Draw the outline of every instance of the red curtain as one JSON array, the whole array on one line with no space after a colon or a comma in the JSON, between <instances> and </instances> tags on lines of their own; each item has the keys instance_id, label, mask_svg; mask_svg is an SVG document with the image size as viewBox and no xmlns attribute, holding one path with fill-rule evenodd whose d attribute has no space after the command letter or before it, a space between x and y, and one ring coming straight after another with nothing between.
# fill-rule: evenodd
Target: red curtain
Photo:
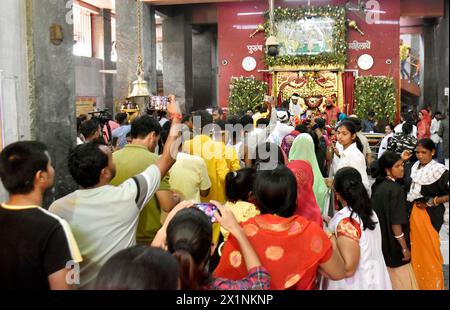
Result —
<instances>
[{"instance_id":1,"label":"red curtain","mask_svg":"<svg viewBox=\"0 0 450 310\"><path fill-rule=\"evenodd\" d=\"M268 90L267 95L271 95L273 82L273 76L271 72L263 72L263 76L264 82L266 82L268 85Z\"/></svg>"},{"instance_id":2,"label":"red curtain","mask_svg":"<svg viewBox=\"0 0 450 310\"><path fill-rule=\"evenodd\" d=\"M343 82L344 104L344 110L343 112L348 115L349 115L353 114L353 110L355 106L354 96L355 86L355 79L354 72L344 72L343 77Z\"/></svg>"}]
</instances>

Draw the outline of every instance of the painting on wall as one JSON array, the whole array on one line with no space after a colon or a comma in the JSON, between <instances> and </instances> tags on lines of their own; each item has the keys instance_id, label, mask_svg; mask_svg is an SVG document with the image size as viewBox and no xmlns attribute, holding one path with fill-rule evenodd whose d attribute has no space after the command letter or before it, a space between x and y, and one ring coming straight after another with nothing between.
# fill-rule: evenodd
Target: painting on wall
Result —
<instances>
[{"instance_id":1,"label":"painting on wall","mask_svg":"<svg viewBox=\"0 0 450 310\"><path fill-rule=\"evenodd\" d=\"M313 18L305 18L297 20L283 20L277 23L275 29L277 30L276 35L277 39L280 44L279 56L290 55L294 56L305 55L317 55L323 53L332 53L334 49L333 31L335 20L328 17L315 17Z\"/></svg>"},{"instance_id":2,"label":"painting on wall","mask_svg":"<svg viewBox=\"0 0 450 310\"><path fill-rule=\"evenodd\" d=\"M83 114L87 114L94 111L96 107L96 103L97 99L96 97L82 97L78 96L77 98L76 96L76 115L77 117Z\"/></svg>"},{"instance_id":3,"label":"painting on wall","mask_svg":"<svg viewBox=\"0 0 450 310\"><path fill-rule=\"evenodd\" d=\"M343 69L347 59L347 51L346 34L347 32L345 8L336 6L323 6L325 7L304 8L278 8L274 10L274 20L273 29L274 35L279 44L279 51L278 55L264 55L265 64L271 67L279 67L288 66L297 68L306 67L320 69ZM270 35L271 28L269 24L268 15L266 13L266 36Z\"/></svg>"}]
</instances>

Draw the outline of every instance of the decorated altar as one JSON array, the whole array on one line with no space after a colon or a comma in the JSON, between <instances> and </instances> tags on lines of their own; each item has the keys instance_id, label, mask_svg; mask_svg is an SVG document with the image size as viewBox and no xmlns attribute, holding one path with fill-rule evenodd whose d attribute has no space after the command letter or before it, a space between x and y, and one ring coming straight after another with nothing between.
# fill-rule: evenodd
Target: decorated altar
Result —
<instances>
[{"instance_id":1,"label":"decorated altar","mask_svg":"<svg viewBox=\"0 0 450 310\"><path fill-rule=\"evenodd\" d=\"M399 64L394 55L399 52L396 44L384 44L388 41L394 43L399 39L393 35L394 31L380 34L376 27L364 22L348 11L345 6L309 6L298 7L288 4L282 8L274 8L269 2L269 10L262 4L250 2L220 5L224 10L219 12L219 21L223 26L221 32L220 56L221 60L219 90L227 91L228 107L233 114L243 114L261 104L265 94L276 97L279 106L285 106L293 94L298 95L302 112L308 108L322 112L327 102L331 101L341 111L348 115L356 113L363 120L369 111L374 111L378 119L388 117L391 121L399 107L399 93L396 81ZM257 16L258 11L266 11L261 16ZM232 32L233 40L226 39ZM243 29L250 29L245 36ZM394 29L398 26L383 26ZM250 16L245 12L255 12ZM247 28L251 23L255 28ZM223 108L227 106L221 99ZM235 42L243 42L242 46ZM267 93L261 93L265 88ZM387 2L385 6L390 7Z\"/></svg>"},{"instance_id":2,"label":"decorated altar","mask_svg":"<svg viewBox=\"0 0 450 310\"><path fill-rule=\"evenodd\" d=\"M343 109L342 73L346 62L346 24L345 9L341 7L325 6L327 7L287 8L279 8L274 10L273 26L267 25L272 21L266 20L266 36L274 35L279 44L279 50L277 55L265 55L264 59L270 73L269 83L272 95L278 98L279 103L288 100L294 93L299 95L303 111L310 109L323 111L325 106L326 98L333 98L334 104Z\"/></svg>"}]
</instances>

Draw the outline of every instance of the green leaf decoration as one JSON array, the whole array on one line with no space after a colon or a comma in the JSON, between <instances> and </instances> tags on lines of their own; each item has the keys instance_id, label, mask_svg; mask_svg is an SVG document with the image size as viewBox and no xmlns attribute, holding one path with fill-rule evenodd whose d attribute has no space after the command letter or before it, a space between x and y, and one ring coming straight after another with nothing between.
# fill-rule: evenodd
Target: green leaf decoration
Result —
<instances>
[{"instance_id":1,"label":"green leaf decoration","mask_svg":"<svg viewBox=\"0 0 450 310\"><path fill-rule=\"evenodd\" d=\"M228 106L230 114L237 114L235 115L245 114L249 110L253 110L258 105L262 104L264 101L264 95L267 94L268 86L265 82L257 80L252 77L232 77L230 87L229 104Z\"/></svg>"},{"instance_id":2,"label":"green leaf decoration","mask_svg":"<svg viewBox=\"0 0 450 310\"><path fill-rule=\"evenodd\" d=\"M367 115L370 110L374 111L376 119L381 120L388 119L390 123L394 120L396 109L396 89L393 77L365 76L356 78L355 91L355 100L356 104L355 113L360 119L366 119Z\"/></svg>"}]
</instances>

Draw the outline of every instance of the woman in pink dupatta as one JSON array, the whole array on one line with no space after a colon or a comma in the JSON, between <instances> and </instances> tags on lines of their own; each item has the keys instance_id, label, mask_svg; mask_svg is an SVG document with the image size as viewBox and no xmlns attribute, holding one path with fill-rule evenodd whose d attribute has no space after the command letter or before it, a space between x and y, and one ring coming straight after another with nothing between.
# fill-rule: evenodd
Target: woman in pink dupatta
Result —
<instances>
[{"instance_id":1,"label":"woman in pink dupatta","mask_svg":"<svg viewBox=\"0 0 450 310\"><path fill-rule=\"evenodd\" d=\"M423 138L430 138L430 132L431 122L432 120L429 113L426 109L422 109L419 113L419 116L420 120L417 125L417 136L419 140Z\"/></svg>"},{"instance_id":2,"label":"woman in pink dupatta","mask_svg":"<svg viewBox=\"0 0 450 310\"><path fill-rule=\"evenodd\" d=\"M297 214L307 219L307 220L315 222L321 227L323 226L323 221L321 215L320 209L315 198L313 190L314 176L312 168L308 161L300 160L292 160L287 166L293 173L296 178L297 182L297 205L296 214Z\"/></svg>"},{"instance_id":3,"label":"woman in pink dupatta","mask_svg":"<svg viewBox=\"0 0 450 310\"><path fill-rule=\"evenodd\" d=\"M294 130L283 138L281 145L281 148L286 155L287 156L289 156L289 152L295 139L295 138L301 133L295 130Z\"/></svg>"}]
</instances>

